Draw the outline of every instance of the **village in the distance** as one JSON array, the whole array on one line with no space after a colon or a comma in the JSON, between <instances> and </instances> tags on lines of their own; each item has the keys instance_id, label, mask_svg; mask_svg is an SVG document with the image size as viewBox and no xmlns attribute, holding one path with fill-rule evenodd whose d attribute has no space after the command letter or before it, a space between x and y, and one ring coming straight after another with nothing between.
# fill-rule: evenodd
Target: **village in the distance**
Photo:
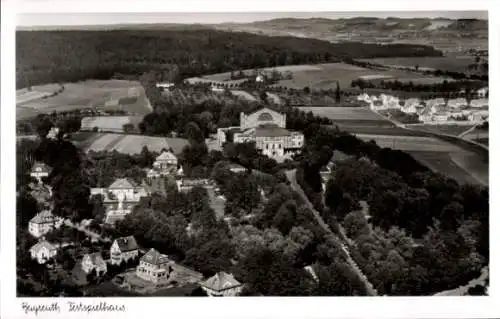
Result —
<instances>
[{"instance_id":1,"label":"village in the distance","mask_svg":"<svg viewBox=\"0 0 500 319\"><path fill-rule=\"evenodd\" d=\"M83 28L17 29L16 156L16 223L17 295L22 297L205 296L444 296L487 295L489 283L488 76L488 21L479 19L409 18L359 18L345 19L278 19L247 24L193 25L133 25L88 29Z\"/></svg>"}]
</instances>

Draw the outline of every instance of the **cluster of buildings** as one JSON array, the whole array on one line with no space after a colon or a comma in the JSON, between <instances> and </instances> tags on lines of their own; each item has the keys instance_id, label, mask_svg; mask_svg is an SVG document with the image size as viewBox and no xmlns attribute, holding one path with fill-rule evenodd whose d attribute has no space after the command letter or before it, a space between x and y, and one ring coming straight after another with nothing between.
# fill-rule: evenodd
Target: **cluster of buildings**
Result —
<instances>
[{"instance_id":1,"label":"cluster of buildings","mask_svg":"<svg viewBox=\"0 0 500 319\"><path fill-rule=\"evenodd\" d=\"M384 94L376 95L369 95L365 93L357 97L357 101L362 101L368 104L372 110L376 111L396 109L407 114L414 114L418 115L418 121L425 123L437 123L441 124L449 122L463 122L480 123L489 119L488 104L488 98L482 98L474 99L469 101L464 98L446 99L442 98L438 98L426 100L422 100L417 98L412 98L404 100L394 96Z\"/></svg>"},{"instance_id":2,"label":"cluster of buildings","mask_svg":"<svg viewBox=\"0 0 500 319\"><path fill-rule=\"evenodd\" d=\"M217 134L218 143L221 147L227 141L231 140L236 143L254 142L257 149L267 156L280 161L293 155L300 152L304 145L304 136L301 132L291 131L286 128L286 114L281 114L268 108L263 108L250 114L240 113L240 126L229 127L225 128L219 128Z\"/></svg>"}]
</instances>

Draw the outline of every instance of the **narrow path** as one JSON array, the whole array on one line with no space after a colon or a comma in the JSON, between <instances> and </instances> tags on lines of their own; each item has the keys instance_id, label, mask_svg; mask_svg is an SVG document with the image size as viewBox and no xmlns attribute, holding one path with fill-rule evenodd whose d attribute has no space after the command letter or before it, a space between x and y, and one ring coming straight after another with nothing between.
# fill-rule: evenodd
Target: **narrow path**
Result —
<instances>
[{"instance_id":1,"label":"narrow path","mask_svg":"<svg viewBox=\"0 0 500 319\"><path fill-rule=\"evenodd\" d=\"M288 179L291 183L292 188L303 198L305 202L308 207L312 212L314 217L320 226L328 235L332 240L340 245L345 253L347 262L354 272L358 277L365 285L367 292L369 296L377 296L377 292L367 278L363 273L360 268L352 258L349 251L347 247L338 236L331 231L329 227L324 221L320 214L314 207L305 194L301 187L297 182L296 177L296 169L292 170L286 171L286 175Z\"/></svg>"},{"instance_id":2,"label":"narrow path","mask_svg":"<svg viewBox=\"0 0 500 319\"><path fill-rule=\"evenodd\" d=\"M463 138L469 133L475 130L477 126L481 125L479 124L477 124L475 125L469 129L464 132L463 132L456 137L460 138Z\"/></svg>"},{"instance_id":3,"label":"narrow path","mask_svg":"<svg viewBox=\"0 0 500 319\"><path fill-rule=\"evenodd\" d=\"M86 234L86 235L95 239L107 243L105 242L110 242L110 239L108 238L104 238L100 235L82 226L76 225L69 220L70 219L65 219L64 222L65 225L72 228L76 229Z\"/></svg>"}]
</instances>

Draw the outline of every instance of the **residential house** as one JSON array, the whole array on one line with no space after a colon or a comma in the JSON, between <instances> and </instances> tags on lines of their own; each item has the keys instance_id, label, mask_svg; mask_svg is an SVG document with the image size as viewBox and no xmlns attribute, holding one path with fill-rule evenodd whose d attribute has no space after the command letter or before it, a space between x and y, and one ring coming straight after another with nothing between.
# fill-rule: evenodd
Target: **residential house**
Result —
<instances>
[{"instance_id":1,"label":"residential house","mask_svg":"<svg viewBox=\"0 0 500 319\"><path fill-rule=\"evenodd\" d=\"M39 264L43 264L57 255L57 247L54 245L45 240L42 240L36 244L31 247L30 250L31 257L32 259L36 259Z\"/></svg>"},{"instance_id":2,"label":"residential house","mask_svg":"<svg viewBox=\"0 0 500 319\"><path fill-rule=\"evenodd\" d=\"M483 98L481 99L475 99L470 101L470 107L473 108L488 108L489 102L488 104L488 99Z\"/></svg>"},{"instance_id":3,"label":"residential house","mask_svg":"<svg viewBox=\"0 0 500 319\"><path fill-rule=\"evenodd\" d=\"M379 99L372 101L371 106L370 104L371 109L376 111L385 109L385 106L382 100L377 100Z\"/></svg>"},{"instance_id":4,"label":"residential house","mask_svg":"<svg viewBox=\"0 0 500 319\"><path fill-rule=\"evenodd\" d=\"M87 274L95 270L95 271L98 276L103 274L107 272L107 265L102 256L100 252L96 252L94 253L88 254L84 255L84 256L81 263L82 269Z\"/></svg>"},{"instance_id":5,"label":"residential house","mask_svg":"<svg viewBox=\"0 0 500 319\"><path fill-rule=\"evenodd\" d=\"M381 98L385 109L400 109L399 98L391 95L381 94L380 97Z\"/></svg>"},{"instance_id":6,"label":"residential house","mask_svg":"<svg viewBox=\"0 0 500 319\"><path fill-rule=\"evenodd\" d=\"M220 272L200 283L201 288L206 292L208 296L236 296L241 293L243 288L243 284L236 280L233 275L225 272Z\"/></svg>"},{"instance_id":7,"label":"residential house","mask_svg":"<svg viewBox=\"0 0 500 319\"><path fill-rule=\"evenodd\" d=\"M259 83L263 83L265 81L265 77L261 74L260 74L256 76L255 81L255 82Z\"/></svg>"},{"instance_id":8,"label":"residential house","mask_svg":"<svg viewBox=\"0 0 500 319\"><path fill-rule=\"evenodd\" d=\"M51 171L50 167L44 163L38 162L36 162L32 167L30 174L30 176L36 179L40 183L42 183L42 178L44 178L48 177Z\"/></svg>"},{"instance_id":9,"label":"residential house","mask_svg":"<svg viewBox=\"0 0 500 319\"><path fill-rule=\"evenodd\" d=\"M405 104L401 107L401 111L405 113L415 113L417 112L417 108L420 104L421 101L418 99L414 98L410 98L403 103Z\"/></svg>"},{"instance_id":10,"label":"residential house","mask_svg":"<svg viewBox=\"0 0 500 319\"><path fill-rule=\"evenodd\" d=\"M477 111L472 111L468 116L468 120L472 122L479 123L488 120L489 114L488 110L479 110Z\"/></svg>"},{"instance_id":11,"label":"residential house","mask_svg":"<svg viewBox=\"0 0 500 319\"><path fill-rule=\"evenodd\" d=\"M61 226L62 223L62 219L55 216L48 210L44 210L36 215L29 221L28 225L28 229L29 233L35 237L40 237Z\"/></svg>"},{"instance_id":12,"label":"residential house","mask_svg":"<svg viewBox=\"0 0 500 319\"><path fill-rule=\"evenodd\" d=\"M111 264L119 264L124 261L125 262L137 258L139 252L137 242L133 236L129 236L127 237L123 237L115 239L110 249L110 254Z\"/></svg>"},{"instance_id":13,"label":"residential house","mask_svg":"<svg viewBox=\"0 0 500 319\"><path fill-rule=\"evenodd\" d=\"M425 123L432 122L433 118L432 117L432 110L430 106L426 106L425 108L420 111L419 117L419 121Z\"/></svg>"},{"instance_id":14,"label":"residential house","mask_svg":"<svg viewBox=\"0 0 500 319\"><path fill-rule=\"evenodd\" d=\"M173 270L171 266L171 262L167 255L162 254L153 248L152 248L140 259L140 263L136 269L136 275L142 279L156 283L163 281L168 279Z\"/></svg>"},{"instance_id":15,"label":"residential house","mask_svg":"<svg viewBox=\"0 0 500 319\"><path fill-rule=\"evenodd\" d=\"M435 113L437 112L437 108L441 106L446 106L446 102L444 98L438 98L434 99L428 100L426 102L426 106L429 107L430 107L431 113Z\"/></svg>"},{"instance_id":16,"label":"residential house","mask_svg":"<svg viewBox=\"0 0 500 319\"><path fill-rule=\"evenodd\" d=\"M168 151L164 151L158 156L153 164L153 169L149 170L147 174L148 178L155 178L169 175L173 174L175 175L177 171L178 167L178 160L176 156L172 152Z\"/></svg>"},{"instance_id":17,"label":"residential house","mask_svg":"<svg viewBox=\"0 0 500 319\"><path fill-rule=\"evenodd\" d=\"M60 129L57 127L52 127L48 133L46 137L48 139L56 139L58 137Z\"/></svg>"},{"instance_id":18,"label":"residential house","mask_svg":"<svg viewBox=\"0 0 500 319\"><path fill-rule=\"evenodd\" d=\"M489 88L488 87L484 87L482 88L477 90L476 93L479 98L486 98L488 96L489 92Z\"/></svg>"},{"instance_id":19,"label":"residential house","mask_svg":"<svg viewBox=\"0 0 500 319\"><path fill-rule=\"evenodd\" d=\"M467 108L468 106L467 100L464 98L458 98L456 99L452 99L448 100L448 104L447 105L452 109L458 109Z\"/></svg>"},{"instance_id":20,"label":"residential house","mask_svg":"<svg viewBox=\"0 0 500 319\"><path fill-rule=\"evenodd\" d=\"M169 82L166 82L162 83L156 83L156 87L159 88L163 89L163 90L172 88L176 85L173 83Z\"/></svg>"}]
</instances>

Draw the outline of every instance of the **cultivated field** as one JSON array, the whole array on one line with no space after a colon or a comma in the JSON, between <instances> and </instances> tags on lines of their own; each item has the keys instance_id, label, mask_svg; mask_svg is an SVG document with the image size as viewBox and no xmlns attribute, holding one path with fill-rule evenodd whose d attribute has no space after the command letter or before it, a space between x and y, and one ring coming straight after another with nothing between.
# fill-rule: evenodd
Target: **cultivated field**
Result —
<instances>
[{"instance_id":1,"label":"cultivated field","mask_svg":"<svg viewBox=\"0 0 500 319\"><path fill-rule=\"evenodd\" d=\"M279 81L276 85L290 88L301 89L307 86L316 89L335 89L338 80L341 88L349 88L352 81L360 77L393 79L403 78L422 79L429 81L437 78L430 76L425 76L411 71L403 70L385 70L381 71L368 69L344 63L331 63L327 64L307 65L293 65L261 69L264 71L270 71L274 69L280 72L291 72L294 78ZM221 73L219 74L207 75L202 78L215 81L226 81L230 79L230 73ZM249 75L253 74L254 70L245 70L245 74ZM439 81L443 80L441 77L433 81Z\"/></svg>"},{"instance_id":2,"label":"cultivated field","mask_svg":"<svg viewBox=\"0 0 500 319\"><path fill-rule=\"evenodd\" d=\"M82 119L81 131L82 130L90 131L96 128L100 131L107 132L123 132L123 125L128 124L132 124L136 128L141 121L143 117L141 116L99 116L97 117L86 117Z\"/></svg>"},{"instance_id":3,"label":"cultivated field","mask_svg":"<svg viewBox=\"0 0 500 319\"><path fill-rule=\"evenodd\" d=\"M461 184L485 184L481 181L474 177L471 173L455 163L453 157L457 154L466 154L473 157L476 156L475 154L471 154L464 152L450 153L438 151L420 151L414 150L409 152L414 158L432 170L454 179Z\"/></svg>"},{"instance_id":4,"label":"cultivated field","mask_svg":"<svg viewBox=\"0 0 500 319\"><path fill-rule=\"evenodd\" d=\"M470 128L474 126L469 124L464 125L450 124L441 124L437 125L429 124L419 124L417 125L412 125L411 128L438 134L445 134L449 135L458 136L463 133L470 129Z\"/></svg>"},{"instance_id":5,"label":"cultivated field","mask_svg":"<svg viewBox=\"0 0 500 319\"><path fill-rule=\"evenodd\" d=\"M384 147L406 151L416 151L439 152L449 153L452 152L463 152L463 150L459 147L441 140L429 137L413 136L390 136L366 134L356 134L357 137L366 141L374 140L380 147Z\"/></svg>"},{"instance_id":6,"label":"cultivated field","mask_svg":"<svg viewBox=\"0 0 500 319\"><path fill-rule=\"evenodd\" d=\"M302 111L308 112L311 111L318 116L326 117L333 120L365 120L378 121L382 123L388 122L367 108L359 107L297 107Z\"/></svg>"},{"instance_id":7,"label":"cultivated field","mask_svg":"<svg viewBox=\"0 0 500 319\"><path fill-rule=\"evenodd\" d=\"M489 185L489 165L483 161L480 157L473 153L465 152L459 152L450 154L452 160L455 164L468 172L472 176L477 180L484 185Z\"/></svg>"},{"instance_id":8,"label":"cultivated field","mask_svg":"<svg viewBox=\"0 0 500 319\"><path fill-rule=\"evenodd\" d=\"M95 138L92 142L86 149L86 151L115 151L127 154L139 154L145 145L150 151L160 152L163 148L167 149L172 148L173 152L177 154L181 153L183 148L189 143L186 139L178 138L153 137L149 136L118 134L109 133L105 134L100 134L98 138ZM90 135L89 138L93 138Z\"/></svg>"},{"instance_id":9,"label":"cultivated field","mask_svg":"<svg viewBox=\"0 0 500 319\"><path fill-rule=\"evenodd\" d=\"M474 62L474 58L470 56L446 56L442 57L406 57L384 58L364 59L360 61L379 64L395 68L407 68L409 67L414 68L417 64L420 70L433 70L438 69L456 72L465 72L468 65L473 64Z\"/></svg>"},{"instance_id":10,"label":"cultivated field","mask_svg":"<svg viewBox=\"0 0 500 319\"><path fill-rule=\"evenodd\" d=\"M132 114L143 115L151 112L152 108L148 100L145 95L144 90L138 82L119 80L88 80L81 82L63 84L64 89L59 93L60 86L52 84L32 87L32 91L27 93L26 89L17 91L17 118L20 119L38 115L37 114L66 111L89 108L114 109L119 109L127 111ZM56 95L43 98L44 94L50 94L58 93ZM34 97L35 92L40 93Z\"/></svg>"}]
</instances>

